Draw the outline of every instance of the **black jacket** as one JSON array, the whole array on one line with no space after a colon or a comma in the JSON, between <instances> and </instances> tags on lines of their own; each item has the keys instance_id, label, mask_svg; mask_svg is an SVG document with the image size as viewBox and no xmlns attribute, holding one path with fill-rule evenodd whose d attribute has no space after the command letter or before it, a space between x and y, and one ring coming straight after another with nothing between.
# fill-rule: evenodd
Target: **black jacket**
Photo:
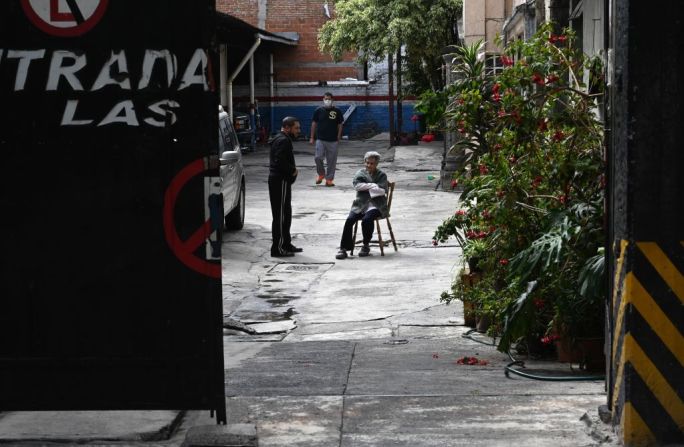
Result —
<instances>
[{"instance_id":1,"label":"black jacket","mask_svg":"<svg viewBox=\"0 0 684 447\"><path fill-rule=\"evenodd\" d=\"M293 151L293 146L290 137L282 131L272 140L270 154L270 162L269 177L281 179L293 184L296 179L294 174L296 167Z\"/></svg>"}]
</instances>

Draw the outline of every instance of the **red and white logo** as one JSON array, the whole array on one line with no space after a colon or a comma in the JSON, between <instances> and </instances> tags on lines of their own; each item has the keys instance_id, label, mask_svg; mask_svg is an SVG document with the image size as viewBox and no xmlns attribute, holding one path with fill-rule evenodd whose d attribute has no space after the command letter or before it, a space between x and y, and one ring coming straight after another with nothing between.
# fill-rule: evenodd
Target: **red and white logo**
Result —
<instances>
[{"instance_id":1,"label":"red and white logo","mask_svg":"<svg viewBox=\"0 0 684 447\"><path fill-rule=\"evenodd\" d=\"M81 35L92 29L102 18L107 7L109 0L21 0L22 7L26 15L35 26L46 33L56 36L65 37L72 37Z\"/></svg>"}]
</instances>

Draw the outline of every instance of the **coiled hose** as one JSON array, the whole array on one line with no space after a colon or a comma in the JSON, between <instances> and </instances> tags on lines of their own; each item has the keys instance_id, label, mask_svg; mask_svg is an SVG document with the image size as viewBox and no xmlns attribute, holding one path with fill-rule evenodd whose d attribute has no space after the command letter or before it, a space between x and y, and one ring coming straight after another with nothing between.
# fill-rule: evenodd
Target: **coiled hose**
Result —
<instances>
[{"instance_id":1,"label":"coiled hose","mask_svg":"<svg viewBox=\"0 0 684 447\"><path fill-rule=\"evenodd\" d=\"M509 378L511 373L529 379L544 381L554 381L558 382L571 381L588 381L605 380L605 375L592 375L570 376L555 376L532 374L524 372L514 368L514 366L518 366L521 368L525 368L524 361L516 360L510 352L510 350L506 352L511 361L505 368L504 372L506 377ZM472 332L476 332L476 329L471 329L461 336L461 337L483 344L490 346L496 346L496 338L490 343L479 340L471 336Z\"/></svg>"}]
</instances>

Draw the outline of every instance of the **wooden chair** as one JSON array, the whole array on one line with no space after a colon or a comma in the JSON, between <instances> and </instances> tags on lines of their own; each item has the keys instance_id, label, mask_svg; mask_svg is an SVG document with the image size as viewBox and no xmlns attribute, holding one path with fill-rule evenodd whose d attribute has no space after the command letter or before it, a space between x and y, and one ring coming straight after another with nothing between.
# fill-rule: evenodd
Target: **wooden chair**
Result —
<instances>
[{"instance_id":1,"label":"wooden chair","mask_svg":"<svg viewBox=\"0 0 684 447\"><path fill-rule=\"evenodd\" d=\"M395 251L398 251L397 245L391 224L389 220L395 182L388 182L387 205L387 217L376 218L375 220L377 236L377 240L371 240L369 245L376 245L380 247L381 256L384 256L384 246L389 245L389 241L383 241L381 232L380 221L385 220L388 228L393 246ZM359 222L357 221L354 226L353 235L354 245L362 244L363 240L356 240L358 226ZM351 256L354 252L354 248L351 249Z\"/></svg>"}]
</instances>

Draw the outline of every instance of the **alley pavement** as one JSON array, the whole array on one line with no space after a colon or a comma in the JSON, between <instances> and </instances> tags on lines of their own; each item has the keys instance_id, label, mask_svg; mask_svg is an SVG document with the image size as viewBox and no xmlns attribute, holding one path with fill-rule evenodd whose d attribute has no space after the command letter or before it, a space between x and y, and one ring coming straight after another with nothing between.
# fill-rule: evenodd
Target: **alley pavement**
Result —
<instances>
[{"instance_id":1,"label":"alley pavement","mask_svg":"<svg viewBox=\"0 0 684 447\"><path fill-rule=\"evenodd\" d=\"M223 278L225 385L228 427L215 427L207 412L28 412L0 413L0 445L185 445L334 446L618 446L607 425L599 420L598 407L607 403L603 380L539 381L503 373L511 359L494 348L493 339L465 328L461 303L441 304L438 298L461 268L460 249L453 243L433 247L430 240L438 224L458 208L459 192L441 190L438 184L443 143L390 147L386 134L367 141L341 141L334 188L315 184L314 148L304 141L295 142L295 157L301 173L293 187L293 244L304 249L292 258L270 258L271 220L267 183L268 146L260 146L243 157L247 178L245 227L240 231L223 233ZM382 154L379 166L396 185L390 218L398 244L398 252L389 244L383 257L375 246L367 258L335 259L343 225L355 193L351 184L352 175L363 165L363 154L372 149ZM526 372L576 378L579 373L572 365L526 360ZM482 364L465 366L456 360L465 357L477 358ZM389 238L386 225L380 223L384 238Z\"/></svg>"}]
</instances>

